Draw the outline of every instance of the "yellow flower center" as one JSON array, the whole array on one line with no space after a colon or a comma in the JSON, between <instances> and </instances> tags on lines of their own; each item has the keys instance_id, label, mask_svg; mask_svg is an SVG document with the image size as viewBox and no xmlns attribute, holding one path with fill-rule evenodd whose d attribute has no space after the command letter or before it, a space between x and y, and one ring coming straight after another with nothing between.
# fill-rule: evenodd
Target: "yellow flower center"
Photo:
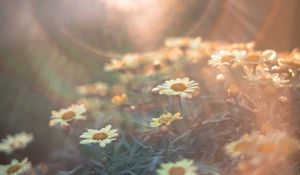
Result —
<instances>
[{"instance_id":1,"label":"yellow flower center","mask_svg":"<svg viewBox=\"0 0 300 175\"><path fill-rule=\"evenodd\" d=\"M272 80L271 76L264 76L257 79L259 79L259 80L264 82L268 82Z\"/></svg>"},{"instance_id":2,"label":"yellow flower center","mask_svg":"<svg viewBox=\"0 0 300 175\"><path fill-rule=\"evenodd\" d=\"M126 93L122 93L124 94L114 96L111 101L112 103L113 104L117 106L120 106L124 104L128 99L128 97Z\"/></svg>"},{"instance_id":3,"label":"yellow flower center","mask_svg":"<svg viewBox=\"0 0 300 175\"><path fill-rule=\"evenodd\" d=\"M242 153L250 149L251 147L251 146L250 142L246 141L242 141L244 142L241 142L235 145L234 149L237 151Z\"/></svg>"},{"instance_id":4,"label":"yellow flower center","mask_svg":"<svg viewBox=\"0 0 300 175\"><path fill-rule=\"evenodd\" d=\"M183 167L172 167L169 171L169 175L184 175L186 171L185 170Z\"/></svg>"},{"instance_id":5,"label":"yellow flower center","mask_svg":"<svg viewBox=\"0 0 300 175\"><path fill-rule=\"evenodd\" d=\"M107 138L109 136L107 134L103 132L99 132L99 133L94 134L92 138L93 140L97 140L97 141L101 140L101 141Z\"/></svg>"},{"instance_id":6,"label":"yellow flower center","mask_svg":"<svg viewBox=\"0 0 300 175\"><path fill-rule=\"evenodd\" d=\"M21 167L21 165L20 164L16 164L11 166L7 169L6 173L8 174L11 174L17 172Z\"/></svg>"},{"instance_id":7,"label":"yellow flower center","mask_svg":"<svg viewBox=\"0 0 300 175\"><path fill-rule=\"evenodd\" d=\"M16 149L22 146L23 145L25 144L21 142L23 141L18 140L14 140L14 141L9 144L9 145L11 148Z\"/></svg>"},{"instance_id":8,"label":"yellow flower center","mask_svg":"<svg viewBox=\"0 0 300 175\"><path fill-rule=\"evenodd\" d=\"M230 62L235 58L231 55L226 55L221 58L221 62Z\"/></svg>"},{"instance_id":9,"label":"yellow flower center","mask_svg":"<svg viewBox=\"0 0 300 175\"><path fill-rule=\"evenodd\" d=\"M183 91L187 89L187 86L183 83L176 83L172 85L171 88L172 89L175 91Z\"/></svg>"},{"instance_id":10,"label":"yellow flower center","mask_svg":"<svg viewBox=\"0 0 300 175\"><path fill-rule=\"evenodd\" d=\"M250 54L249 56L248 54L247 61L256 62L260 60L260 55L258 54Z\"/></svg>"},{"instance_id":11,"label":"yellow flower center","mask_svg":"<svg viewBox=\"0 0 300 175\"><path fill-rule=\"evenodd\" d=\"M161 117L159 120L159 122L164 124L168 123L171 119L171 117L167 116L163 116L165 117Z\"/></svg>"},{"instance_id":12,"label":"yellow flower center","mask_svg":"<svg viewBox=\"0 0 300 175\"><path fill-rule=\"evenodd\" d=\"M258 152L265 153L271 153L274 149L274 144L270 143L265 143L260 145L259 145L257 149Z\"/></svg>"},{"instance_id":13,"label":"yellow flower center","mask_svg":"<svg viewBox=\"0 0 300 175\"><path fill-rule=\"evenodd\" d=\"M69 112L64 113L61 118L64 120L71 120L75 117L76 113L72 111L67 111Z\"/></svg>"},{"instance_id":14,"label":"yellow flower center","mask_svg":"<svg viewBox=\"0 0 300 175\"><path fill-rule=\"evenodd\" d=\"M97 92L98 89L96 85L92 84L91 85L87 85L86 88L86 89L88 92L93 93Z\"/></svg>"}]
</instances>

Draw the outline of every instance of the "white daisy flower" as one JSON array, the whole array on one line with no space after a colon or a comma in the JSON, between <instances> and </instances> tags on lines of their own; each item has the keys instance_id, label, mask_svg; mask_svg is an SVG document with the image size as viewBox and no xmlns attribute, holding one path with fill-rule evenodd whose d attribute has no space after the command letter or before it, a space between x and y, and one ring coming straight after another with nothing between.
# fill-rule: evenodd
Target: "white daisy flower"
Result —
<instances>
[{"instance_id":1,"label":"white daisy flower","mask_svg":"<svg viewBox=\"0 0 300 175\"><path fill-rule=\"evenodd\" d=\"M229 51L225 50L221 50L216 52L211 55L211 59L208 61L208 65L211 65L216 67L223 66L227 66L231 65L236 62L238 62L243 58L246 56L247 52L244 50L235 50Z\"/></svg>"},{"instance_id":2,"label":"white daisy flower","mask_svg":"<svg viewBox=\"0 0 300 175\"><path fill-rule=\"evenodd\" d=\"M156 118L152 118L152 122L150 123L150 127L157 127L163 125L169 125L174 121L182 119L182 116L180 116L180 113L176 113L173 115L170 113L166 113L168 114L162 114L160 117Z\"/></svg>"},{"instance_id":3,"label":"white daisy flower","mask_svg":"<svg viewBox=\"0 0 300 175\"><path fill-rule=\"evenodd\" d=\"M182 79L181 78L173 79L166 81L161 85L159 85L155 88L151 90L154 91L159 91L159 94L164 94L170 96L178 95L179 96L183 98L187 97L188 98L192 98L192 94L195 90L199 88L198 85L198 83L193 80L189 80L187 77Z\"/></svg>"},{"instance_id":4,"label":"white daisy flower","mask_svg":"<svg viewBox=\"0 0 300 175\"><path fill-rule=\"evenodd\" d=\"M197 175L197 167L194 165L192 160L184 159L183 160L175 162L176 163L162 163L160 169L157 170L157 175Z\"/></svg>"},{"instance_id":5,"label":"white daisy flower","mask_svg":"<svg viewBox=\"0 0 300 175\"><path fill-rule=\"evenodd\" d=\"M78 93L84 95L96 95L105 96L107 93L109 89L108 85L106 83L100 82L95 82L97 83L83 85L78 87L77 88Z\"/></svg>"},{"instance_id":6,"label":"white daisy flower","mask_svg":"<svg viewBox=\"0 0 300 175\"><path fill-rule=\"evenodd\" d=\"M165 40L165 45L166 47L175 48L183 47L188 48L195 49L199 48L202 42L202 39L200 37L194 38L182 37L184 38L169 38Z\"/></svg>"},{"instance_id":7,"label":"white daisy flower","mask_svg":"<svg viewBox=\"0 0 300 175\"><path fill-rule=\"evenodd\" d=\"M105 65L104 70L107 71L115 71L127 69L134 69L138 67L141 63L143 60L141 55L137 54L126 53L121 59L112 59L110 63Z\"/></svg>"},{"instance_id":8,"label":"white daisy flower","mask_svg":"<svg viewBox=\"0 0 300 175\"><path fill-rule=\"evenodd\" d=\"M23 159L20 163L18 160L14 159L13 159L9 165L0 165L0 174L3 175L21 175L19 174L24 173L30 170L32 165L31 164L31 163L27 161L29 160L27 158Z\"/></svg>"},{"instance_id":9,"label":"white daisy flower","mask_svg":"<svg viewBox=\"0 0 300 175\"><path fill-rule=\"evenodd\" d=\"M33 139L33 135L30 133L23 132L13 135L8 135L6 138L1 141L0 146L0 152L4 152L8 154L12 153L13 151L22 149L26 148L26 147Z\"/></svg>"},{"instance_id":10,"label":"white daisy flower","mask_svg":"<svg viewBox=\"0 0 300 175\"><path fill-rule=\"evenodd\" d=\"M64 109L60 109L59 111L52 111L52 115L50 118L49 125L52 126L58 125L63 126L69 126L70 123L75 120L85 120L86 118L86 117L82 115L86 112L86 108L82 105L73 105L69 107Z\"/></svg>"},{"instance_id":11,"label":"white daisy flower","mask_svg":"<svg viewBox=\"0 0 300 175\"><path fill-rule=\"evenodd\" d=\"M109 144L113 141L117 139L115 138L118 137L117 129L111 129L111 125L107 125L107 126L99 130L91 129L89 129L85 132L80 135L80 138L84 139L80 141L80 144L84 144L97 143L103 148L104 147L108 144Z\"/></svg>"},{"instance_id":12,"label":"white daisy flower","mask_svg":"<svg viewBox=\"0 0 300 175\"><path fill-rule=\"evenodd\" d=\"M278 87L282 87L289 86L290 80L286 79L279 75L281 74L275 73L271 74L271 73L258 69L256 72L256 74L254 74L249 71L245 70L246 74L247 75L243 77L251 81L256 82L262 85L268 85L266 84L273 85L274 85Z\"/></svg>"}]
</instances>

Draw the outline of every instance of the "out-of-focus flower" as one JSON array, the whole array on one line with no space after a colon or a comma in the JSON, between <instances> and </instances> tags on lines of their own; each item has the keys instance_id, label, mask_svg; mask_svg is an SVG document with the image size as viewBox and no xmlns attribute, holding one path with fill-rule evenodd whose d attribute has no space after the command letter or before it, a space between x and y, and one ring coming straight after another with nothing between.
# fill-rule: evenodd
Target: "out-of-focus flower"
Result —
<instances>
[{"instance_id":1,"label":"out-of-focus flower","mask_svg":"<svg viewBox=\"0 0 300 175\"><path fill-rule=\"evenodd\" d=\"M180 113L170 114L172 113L165 113L167 114L163 114L158 118L152 118L152 122L150 123L150 127L157 127L163 125L167 125L167 126L171 124L173 122L177 120L179 120L183 118Z\"/></svg>"},{"instance_id":2,"label":"out-of-focus flower","mask_svg":"<svg viewBox=\"0 0 300 175\"><path fill-rule=\"evenodd\" d=\"M240 60L238 61L242 64L248 64L257 65L263 62L264 60L262 54L261 56L261 52L257 51L253 51L248 53Z\"/></svg>"},{"instance_id":3,"label":"out-of-focus flower","mask_svg":"<svg viewBox=\"0 0 300 175\"><path fill-rule=\"evenodd\" d=\"M99 130L91 129L89 129L85 132L80 135L80 138L84 139L80 141L80 144L84 144L97 143L103 148L104 147L108 144L109 144L113 141L118 137L117 129L111 129L111 125L107 125L107 126Z\"/></svg>"},{"instance_id":4,"label":"out-of-focus flower","mask_svg":"<svg viewBox=\"0 0 300 175\"><path fill-rule=\"evenodd\" d=\"M255 74L246 71L246 76L243 76L247 79L254 82L264 85L273 85L277 87L281 87L288 86L291 80L285 79L277 73L274 73L272 74L263 70L258 69Z\"/></svg>"},{"instance_id":5,"label":"out-of-focus flower","mask_svg":"<svg viewBox=\"0 0 300 175\"><path fill-rule=\"evenodd\" d=\"M126 103L128 99L128 97L126 93L121 93L123 94L113 96L112 101L111 99L112 104L116 106L120 106Z\"/></svg>"},{"instance_id":6,"label":"out-of-focus flower","mask_svg":"<svg viewBox=\"0 0 300 175\"><path fill-rule=\"evenodd\" d=\"M26 172L30 170L32 166L30 162L29 162L27 158L25 158L21 162L17 161L19 160L13 159L9 165L0 165L0 174L3 175L19 175Z\"/></svg>"},{"instance_id":7,"label":"out-of-focus flower","mask_svg":"<svg viewBox=\"0 0 300 175\"><path fill-rule=\"evenodd\" d=\"M197 49L198 50L194 49L189 49L185 51L185 59L190 63L194 64L198 62L203 56L203 54L201 50Z\"/></svg>"},{"instance_id":8,"label":"out-of-focus flower","mask_svg":"<svg viewBox=\"0 0 300 175\"><path fill-rule=\"evenodd\" d=\"M252 146L252 141L249 135L247 134L246 134L243 136L238 140L230 143L225 146L225 149L228 154L233 157L235 157L239 156L243 154L245 154L251 151L253 144Z\"/></svg>"},{"instance_id":9,"label":"out-of-focus flower","mask_svg":"<svg viewBox=\"0 0 300 175\"><path fill-rule=\"evenodd\" d=\"M26 147L33 139L33 135L30 133L23 132L13 135L8 135L6 138L1 141L0 146L0 152L4 152L8 154L12 153L13 151L22 149L26 148Z\"/></svg>"},{"instance_id":10,"label":"out-of-focus flower","mask_svg":"<svg viewBox=\"0 0 300 175\"><path fill-rule=\"evenodd\" d=\"M104 70L107 71L114 71L123 69L124 62L121 60L116 59L112 59L110 63L105 65Z\"/></svg>"},{"instance_id":11,"label":"out-of-focus flower","mask_svg":"<svg viewBox=\"0 0 300 175\"><path fill-rule=\"evenodd\" d=\"M174 62L178 60L184 56L184 54L182 50L178 48L165 48L167 49L162 49L160 54L161 59L168 63L170 63Z\"/></svg>"},{"instance_id":12,"label":"out-of-focus flower","mask_svg":"<svg viewBox=\"0 0 300 175\"><path fill-rule=\"evenodd\" d=\"M194 38L190 38L186 37L184 38L169 38L165 40L165 45L166 47L177 48L187 48L196 49L200 47L202 40L200 37Z\"/></svg>"},{"instance_id":13,"label":"out-of-focus flower","mask_svg":"<svg viewBox=\"0 0 300 175\"><path fill-rule=\"evenodd\" d=\"M280 66L284 66L283 65L288 67L289 72L291 72L292 76L296 76L297 73L300 68L300 52L296 50L295 50L290 53L279 53L278 59L278 63Z\"/></svg>"},{"instance_id":14,"label":"out-of-focus flower","mask_svg":"<svg viewBox=\"0 0 300 175\"><path fill-rule=\"evenodd\" d=\"M129 54L125 54L122 58L118 60L119 59L112 59L110 63L105 65L104 69L107 71L114 71L126 69L134 69L138 67L141 63L142 59L143 60L141 55L137 54L133 54L127 53Z\"/></svg>"},{"instance_id":15,"label":"out-of-focus flower","mask_svg":"<svg viewBox=\"0 0 300 175\"><path fill-rule=\"evenodd\" d=\"M294 51L290 53L279 53L278 64L281 65L286 65L290 68L294 68L299 69L300 67L300 52Z\"/></svg>"},{"instance_id":16,"label":"out-of-focus flower","mask_svg":"<svg viewBox=\"0 0 300 175\"><path fill-rule=\"evenodd\" d=\"M130 68L128 69L135 68L140 64L142 60L142 56L138 54L125 54L122 59L124 63L125 68Z\"/></svg>"},{"instance_id":17,"label":"out-of-focus flower","mask_svg":"<svg viewBox=\"0 0 300 175\"><path fill-rule=\"evenodd\" d=\"M187 77L182 79L181 78L173 79L165 81L162 85L159 85L155 88L152 90L159 90L159 94L164 94L170 96L175 96L177 95L183 98L192 98L192 94L195 90L199 88L198 85L198 83L193 80L188 79Z\"/></svg>"},{"instance_id":18,"label":"out-of-focus flower","mask_svg":"<svg viewBox=\"0 0 300 175\"><path fill-rule=\"evenodd\" d=\"M230 143L225 146L227 153L233 157L239 156L243 155L251 158L274 159L278 158L285 157L296 151L300 149L300 143L294 138L286 134L285 132L273 129L263 133L259 131L252 132L250 135L248 134L245 135L238 140Z\"/></svg>"},{"instance_id":19,"label":"out-of-focus flower","mask_svg":"<svg viewBox=\"0 0 300 175\"><path fill-rule=\"evenodd\" d=\"M82 115L86 112L86 108L82 105L73 105L69 107L64 109L60 109L59 111L53 111L51 112L52 116L50 117L49 126L61 125L59 126L64 127L65 127L69 126L72 121L77 120L85 120L86 118L86 117Z\"/></svg>"},{"instance_id":20,"label":"out-of-focus flower","mask_svg":"<svg viewBox=\"0 0 300 175\"><path fill-rule=\"evenodd\" d=\"M77 88L78 92L79 93L83 95L97 95L104 96L106 95L109 88L107 84L102 82L96 82L98 83L89 84L80 86Z\"/></svg>"},{"instance_id":21,"label":"out-of-focus flower","mask_svg":"<svg viewBox=\"0 0 300 175\"><path fill-rule=\"evenodd\" d=\"M261 54L265 61L268 62L275 63L277 61L278 55L277 57L277 52L273 50L266 50L261 53L263 54Z\"/></svg>"},{"instance_id":22,"label":"out-of-focus flower","mask_svg":"<svg viewBox=\"0 0 300 175\"><path fill-rule=\"evenodd\" d=\"M227 46L225 46L227 50L242 50L251 51L253 50L255 46L255 42L249 42L245 43L234 43Z\"/></svg>"},{"instance_id":23,"label":"out-of-focus flower","mask_svg":"<svg viewBox=\"0 0 300 175\"><path fill-rule=\"evenodd\" d=\"M224 66L228 66L238 62L243 59L246 55L247 52L244 50L235 50L229 51L225 50L221 50L216 52L211 55L211 59L208 61L208 65L211 65L217 67Z\"/></svg>"},{"instance_id":24,"label":"out-of-focus flower","mask_svg":"<svg viewBox=\"0 0 300 175\"><path fill-rule=\"evenodd\" d=\"M174 163L163 163L160 165L160 169L157 170L157 175L197 175L197 167L194 165L193 160L185 159L178 161Z\"/></svg>"},{"instance_id":25,"label":"out-of-focus flower","mask_svg":"<svg viewBox=\"0 0 300 175\"><path fill-rule=\"evenodd\" d=\"M227 91L228 91L228 95L234 97L238 96L240 92L240 88L236 85L234 84L230 84L230 85Z\"/></svg>"}]
</instances>

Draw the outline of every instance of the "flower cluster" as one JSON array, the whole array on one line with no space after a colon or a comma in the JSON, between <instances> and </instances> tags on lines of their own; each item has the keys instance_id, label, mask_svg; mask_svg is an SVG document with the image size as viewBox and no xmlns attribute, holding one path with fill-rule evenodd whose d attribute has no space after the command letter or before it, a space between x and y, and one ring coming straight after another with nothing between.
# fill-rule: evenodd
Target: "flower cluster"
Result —
<instances>
[{"instance_id":1,"label":"flower cluster","mask_svg":"<svg viewBox=\"0 0 300 175\"><path fill-rule=\"evenodd\" d=\"M1 141L0 146L0 152L4 152L8 154L9 154L15 151L16 150L24 149L33 139L33 135L30 133L23 132L13 135L9 135L4 139Z\"/></svg>"},{"instance_id":2,"label":"flower cluster","mask_svg":"<svg viewBox=\"0 0 300 175\"><path fill-rule=\"evenodd\" d=\"M198 174L267 175L296 174L299 170L295 156L300 147L300 143L297 137L299 130L299 86L300 54L297 49L290 52L279 52L272 50L256 50L254 42L233 44L203 40L199 37L193 38L182 38L168 38L160 49L154 51L142 53L127 53L118 58L114 58L102 68L105 79L77 86L77 91L80 96L77 102L70 106L56 111L52 111L49 120L49 127L58 126L64 130L63 138L66 142L57 152L66 154L57 155L58 164L70 174L131 174L146 175L150 174L163 175L194 175ZM16 150L25 148L28 143L32 141L32 135L27 134L21 137L9 136L0 143L0 151L10 153ZM31 166L25 158L21 163L13 159L12 164L0 168L2 174L16 174L26 172Z\"/></svg>"},{"instance_id":3,"label":"flower cluster","mask_svg":"<svg viewBox=\"0 0 300 175\"><path fill-rule=\"evenodd\" d=\"M244 77L249 80L255 82L253 83L264 85L268 84L273 85L276 87L280 87L289 86L295 82L295 78L297 74L300 67L298 64L299 58L300 53L296 50L285 54L271 50L259 51L243 49L235 49L233 50L220 50L212 54L208 64L220 68L226 66L233 68L240 67L244 70Z\"/></svg>"},{"instance_id":4,"label":"flower cluster","mask_svg":"<svg viewBox=\"0 0 300 175\"><path fill-rule=\"evenodd\" d=\"M250 134L246 134L239 139L228 144L225 147L226 152L233 157L241 157L242 161L239 162L238 167L238 171L243 174L271 174L273 169L278 166L280 166L279 162L286 159L287 157L300 149L300 142L293 137L288 135L286 132L272 129L266 132L258 131L254 131ZM260 165L264 164L264 166Z\"/></svg>"},{"instance_id":5,"label":"flower cluster","mask_svg":"<svg viewBox=\"0 0 300 175\"><path fill-rule=\"evenodd\" d=\"M239 156L254 157L258 157L263 159L278 158L285 157L294 152L300 149L300 143L294 138L290 136L286 133L282 131L275 130L273 131L268 131L268 133L262 133L259 131L254 131L250 134L246 134L236 141L230 143L225 147L228 154L234 157Z\"/></svg>"}]
</instances>

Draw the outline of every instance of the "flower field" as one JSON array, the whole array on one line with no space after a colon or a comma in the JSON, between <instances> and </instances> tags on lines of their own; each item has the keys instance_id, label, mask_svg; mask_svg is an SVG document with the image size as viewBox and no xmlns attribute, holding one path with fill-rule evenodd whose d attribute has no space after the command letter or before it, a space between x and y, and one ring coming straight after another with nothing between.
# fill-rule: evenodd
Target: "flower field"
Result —
<instances>
[{"instance_id":1,"label":"flower field","mask_svg":"<svg viewBox=\"0 0 300 175\"><path fill-rule=\"evenodd\" d=\"M29 158L19 156L15 152L26 152L27 146L31 144L35 138L35 133L26 132L12 133L1 139L0 151L7 156L16 157L8 164L0 165L0 175L36 174L83 175L95 174L104 175L295 175L300 173L299 151L300 147L299 113L300 85L300 52L296 49L291 51L257 50L254 42L242 43L228 43L205 40L200 37L167 38L161 48L149 52L125 54L107 61L103 67L98 67L109 76L109 81L101 79L74 87L78 94L77 102L49 111L49 128L63 136L63 141L54 153L55 160L33 164Z\"/></svg>"}]
</instances>

